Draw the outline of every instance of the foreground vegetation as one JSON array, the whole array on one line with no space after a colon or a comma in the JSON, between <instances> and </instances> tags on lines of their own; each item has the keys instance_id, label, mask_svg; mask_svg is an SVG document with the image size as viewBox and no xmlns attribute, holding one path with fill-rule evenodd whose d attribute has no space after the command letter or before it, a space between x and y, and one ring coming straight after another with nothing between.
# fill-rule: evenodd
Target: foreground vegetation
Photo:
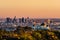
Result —
<instances>
[{"instance_id":1,"label":"foreground vegetation","mask_svg":"<svg viewBox=\"0 0 60 40\"><path fill-rule=\"evenodd\" d=\"M37 31L25 31L23 30L17 31L11 32L13 31L9 32L2 30L0 30L0 40L60 40L60 32L56 31L43 30Z\"/></svg>"}]
</instances>

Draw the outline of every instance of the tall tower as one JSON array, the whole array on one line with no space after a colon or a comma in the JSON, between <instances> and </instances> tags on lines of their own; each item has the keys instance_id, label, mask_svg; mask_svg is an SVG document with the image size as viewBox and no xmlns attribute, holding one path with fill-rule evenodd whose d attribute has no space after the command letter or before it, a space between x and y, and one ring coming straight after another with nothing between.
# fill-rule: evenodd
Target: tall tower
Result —
<instances>
[{"instance_id":1,"label":"tall tower","mask_svg":"<svg viewBox=\"0 0 60 40\"><path fill-rule=\"evenodd\" d=\"M20 17L19 19L19 23L21 23L22 22Z\"/></svg>"},{"instance_id":2,"label":"tall tower","mask_svg":"<svg viewBox=\"0 0 60 40\"><path fill-rule=\"evenodd\" d=\"M22 23L24 23L24 19L25 20L23 16L22 18Z\"/></svg>"},{"instance_id":3,"label":"tall tower","mask_svg":"<svg viewBox=\"0 0 60 40\"><path fill-rule=\"evenodd\" d=\"M6 23L10 23L11 21L9 17L6 18Z\"/></svg>"},{"instance_id":4,"label":"tall tower","mask_svg":"<svg viewBox=\"0 0 60 40\"><path fill-rule=\"evenodd\" d=\"M17 23L16 15L13 19L13 23Z\"/></svg>"}]
</instances>

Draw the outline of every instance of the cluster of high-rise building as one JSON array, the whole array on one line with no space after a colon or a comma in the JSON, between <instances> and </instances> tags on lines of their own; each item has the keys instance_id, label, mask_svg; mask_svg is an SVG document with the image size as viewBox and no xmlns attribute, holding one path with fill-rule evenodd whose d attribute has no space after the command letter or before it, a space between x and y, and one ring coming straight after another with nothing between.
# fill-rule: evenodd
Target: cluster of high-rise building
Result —
<instances>
[{"instance_id":1,"label":"cluster of high-rise building","mask_svg":"<svg viewBox=\"0 0 60 40\"><path fill-rule=\"evenodd\" d=\"M10 22L15 23L22 23L31 22L31 19L28 18L30 17L24 18L25 17L19 18L17 20L16 15L13 19L8 17L7 17L5 22L8 23L12 23Z\"/></svg>"},{"instance_id":2,"label":"cluster of high-rise building","mask_svg":"<svg viewBox=\"0 0 60 40\"><path fill-rule=\"evenodd\" d=\"M3 29L9 29L13 30L11 29L15 30L17 26L26 27L26 26L30 27L35 30L48 29L53 28L51 29L55 28L57 28L52 26L60 25L60 22L57 22L60 20L56 21L57 19L56 20L52 19L44 19L32 18L34 19L27 17L28 18L21 17L23 18L16 18L16 16L13 18L8 17L3 20L5 21L0 21L0 28Z\"/></svg>"}]
</instances>

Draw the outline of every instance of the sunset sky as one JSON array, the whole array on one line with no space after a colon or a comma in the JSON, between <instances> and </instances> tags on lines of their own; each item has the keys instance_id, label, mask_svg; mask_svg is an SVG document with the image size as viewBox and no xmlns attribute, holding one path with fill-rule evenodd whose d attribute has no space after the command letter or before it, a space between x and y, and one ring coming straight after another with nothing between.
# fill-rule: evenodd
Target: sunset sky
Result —
<instances>
[{"instance_id":1,"label":"sunset sky","mask_svg":"<svg viewBox=\"0 0 60 40\"><path fill-rule=\"evenodd\" d=\"M60 18L60 0L0 0L0 17L4 17L2 18L8 17L12 17L17 16L18 18L21 17L25 17L38 18Z\"/></svg>"}]
</instances>

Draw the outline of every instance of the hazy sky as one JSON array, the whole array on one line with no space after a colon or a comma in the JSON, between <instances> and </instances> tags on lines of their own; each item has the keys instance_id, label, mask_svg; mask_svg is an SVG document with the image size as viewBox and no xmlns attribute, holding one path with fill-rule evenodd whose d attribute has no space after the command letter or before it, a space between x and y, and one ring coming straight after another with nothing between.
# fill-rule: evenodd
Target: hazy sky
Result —
<instances>
[{"instance_id":1,"label":"hazy sky","mask_svg":"<svg viewBox=\"0 0 60 40\"><path fill-rule=\"evenodd\" d=\"M15 17L13 16L21 17L25 17L38 18L36 17L41 18L60 18L60 0L0 0L0 17Z\"/></svg>"}]
</instances>

